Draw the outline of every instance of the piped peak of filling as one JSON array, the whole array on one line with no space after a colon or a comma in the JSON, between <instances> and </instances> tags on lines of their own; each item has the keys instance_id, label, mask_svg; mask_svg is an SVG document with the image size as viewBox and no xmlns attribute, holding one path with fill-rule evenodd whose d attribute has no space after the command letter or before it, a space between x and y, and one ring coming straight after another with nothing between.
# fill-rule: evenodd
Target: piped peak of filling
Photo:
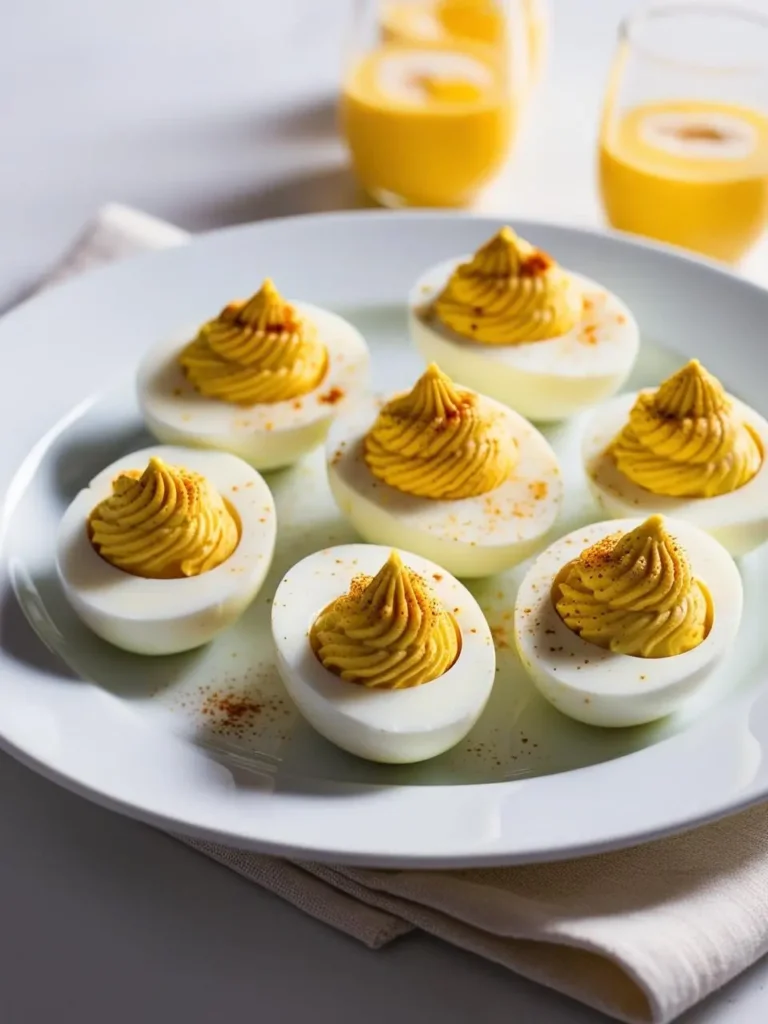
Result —
<instances>
[{"instance_id":1,"label":"piped peak of filling","mask_svg":"<svg viewBox=\"0 0 768 1024\"><path fill-rule=\"evenodd\" d=\"M409 392L392 399L381 410L364 440L364 458L373 476L407 494L438 500L457 500L484 494L496 489L511 475L517 460L517 448L499 412L473 392L461 390L435 364L431 364Z\"/></svg>"},{"instance_id":2,"label":"piped peak of filling","mask_svg":"<svg viewBox=\"0 0 768 1024\"><path fill-rule=\"evenodd\" d=\"M585 550L560 573L553 587L553 598L557 612L567 626L585 640L615 653L650 658L669 657L687 652L702 643L711 628L712 612L707 592L701 582L694 578L687 554L669 533L661 516L653 516L629 533L611 535Z\"/></svg>"},{"instance_id":3,"label":"piped peak of filling","mask_svg":"<svg viewBox=\"0 0 768 1024\"><path fill-rule=\"evenodd\" d=\"M422 578L404 565L398 553L393 550L387 561L375 577L360 576L353 579L348 592L335 600L320 613L310 630L310 645L323 666L346 681L371 688L400 689L415 687L431 682L449 670L459 656L461 640L457 624Z\"/></svg>"},{"instance_id":4,"label":"piped peak of filling","mask_svg":"<svg viewBox=\"0 0 768 1024\"><path fill-rule=\"evenodd\" d=\"M103 559L123 571L148 579L167 579L197 576L217 567L233 553L239 542L239 525L218 492L204 476L181 467L171 466L153 456L144 471L125 471L113 481L111 494L93 509L87 522L92 545Z\"/></svg>"},{"instance_id":5,"label":"piped peak of filling","mask_svg":"<svg viewBox=\"0 0 768 1024\"><path fill-rule=\"evenodd\" d=\"M628 422L611 444L610 451L620 472L633 482L655 494L673 497L708 498L732 492L747 484L760 469L764 455L757 437L739 416L721 383L696 360L691 360L653 392L641 392L630 412Z\"/></svg>"},{"instance_id":6,"label":"piped peak of filling","mask_svg":"<svg viewBox=\"0 0 768 1024\"><path fill-rule=\"evenodd\" d=\"M318 336L316 327L280 294L271 280L266 279L259 290L249 300L232 302L216 317L203 325L194 339L183 350L179 357L180 366L195 389L207 397L238 405L272 404L306 395L319 385L327 371L328 353Z\"/></svg>"},{"instance_id":7,"label":"piped peak of filling","mask_svg":"<svg viewBox=\"0 0 768 1024\"><path fill-rule=\"evenodd\" d=\"M509 227L504 227L477 251L469 261L458 266L433 304L433 315L443 325L464 337L482 344L499 345L517 344L552 339L572 331L582 319L584 305L581 290L571 276L548 255L520 237Z\"/></svg>"}]
</instances>

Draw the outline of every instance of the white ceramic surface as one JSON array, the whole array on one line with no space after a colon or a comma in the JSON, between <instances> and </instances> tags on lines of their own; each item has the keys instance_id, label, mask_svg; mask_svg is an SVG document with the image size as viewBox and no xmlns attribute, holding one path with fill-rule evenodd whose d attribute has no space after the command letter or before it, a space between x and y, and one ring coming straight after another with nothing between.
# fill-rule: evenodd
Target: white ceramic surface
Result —
<instances>
[{"instance_id":1,"label":"white ceramic surface","mask_svg":"<svg viewBox=\"0 0 768 1024\"><path fill-rule=\"evenodd\" d=\"M0 341L12 355L14 388L35 399L5 407L8 419L0 465L3 493L2 584L13 587L34 629L69 665L57 675L2 652L0 663L0 740L5 748L46 775L102 803L173 829L264 850L356 862L433 865L531 861L618 846L686 827L768 796L768 771L761 754L768 737L766 641L759 627L768 593L765 548L742 562L746 608L737 654L707 693L661 725L612 734L580 726L547 707L517 665L506 636L519 571L471 586L495 630L500 672L487 711L464 745L434 761L410 769L370 766L333 749L298 720L279 684L266 644L270 589L290 563L317 547L354 539L333 506L322 472L322 452L291 470L270 476L282 529L273 570L258 600L237 626L204 651L149 663L114 651L82 628L66 605L53 572L54 528L67 502L84 482L116 456L146 443L132 390L137 357L153 340L206 316L268 273L282 280L287 291L339 311L361 329L373 347L374 379L384 391L404 386L419 367L405 336L405 297L419 271L452 252L471 250L501 224L497 219L415 214L346 214L268 223L208 236L186 248L133 261L56 290L18 309L0 324ZM521 233L623 296L640 321L645 348L628 388L654 384L688 356L696 354L739 396L765 414L765 400L755 368L763 353L768 294L714 267L650 246L585 231L516 222ZM578 469L578 423L547 434L570 469L563 532L595 516ZM245 705L241 716L220 719L221 696Z\"/></svg>"}]
</instances>

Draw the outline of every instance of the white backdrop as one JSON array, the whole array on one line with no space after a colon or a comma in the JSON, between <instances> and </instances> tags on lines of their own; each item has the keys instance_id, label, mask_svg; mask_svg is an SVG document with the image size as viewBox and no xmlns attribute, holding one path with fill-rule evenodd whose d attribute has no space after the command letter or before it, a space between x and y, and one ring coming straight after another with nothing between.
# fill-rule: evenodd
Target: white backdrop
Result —
<instances>
[{"instance_id":1,"label":"white backdrop","mask_svg":"<svg viewBox=\"0 0 768 1024\"><path fill-rule=\"evenodd\" d=\"M344 153L335 135L333 103L339 80L341 41L353 0L89 0L27 0L6 6L0 85L3 133L0 178L0 303L25 286L71 237L98 204L113 199L135 204L195 231L273 214L351 205L356 201L343 167ZM504 180L503 198L511 213L587 222L597 216L592 177L597 114L617 26L631 4L626 0L554 0L554 37L549 73L529 119L512 173Z\"/></svg>"},{"instance_id":2,"label":"white backdrop","mask_svg":"<svg viewBox=\"0 0 768 1024\"><path fill-rule=\"evenodd\" d=\"M345 206L354 200L334 131L332 103L338 81L341 35L350 0L19 0L5 4L0 84L2 151L0 170L0 304L7 302L36 279L99 204L116 198L198 230L268 215ZM81 801L0 755L0 906L2 913L0 984L3 1024L136 1024L208 1024L213 1020L291 1024L441 1020L446 1024L546 1021L550 1024L599 1024L600 1016L421 936L374 955L156 832ZM593 187L593 159L599 104L618 22L630 5L626 0L553 0L556 28L549 76L532 113L513 172L505 182L503 198L509 212L588 223L598 216ZM768 965L762 964L685 1020L685 1024L751 1024L767 1017ZM18 644L35 643L13 604L1 609L0 629Z\"/></svg>"}]
</instances>

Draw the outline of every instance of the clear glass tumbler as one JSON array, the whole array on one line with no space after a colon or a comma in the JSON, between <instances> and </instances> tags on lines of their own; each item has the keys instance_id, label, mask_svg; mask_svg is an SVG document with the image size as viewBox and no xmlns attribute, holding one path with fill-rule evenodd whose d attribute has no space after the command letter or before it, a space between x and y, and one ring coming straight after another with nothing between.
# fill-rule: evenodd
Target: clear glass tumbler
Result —
<instances>
[{"instance_id":1,"label":"clear glass tumbler","mask_svg":"<svg viewBox=\"0 0 768 1024\"><path fill-rule=\"evenodd\" d=\"M529 59L532 32L543 32L543 17L531 28L529 0L358 0L347 57L341 104L341 124L359 180L368 193L381 204L392 206L462 206L470 203L506 162L514 139L519 110L527 95L532 75Z\"/></svg>"},{"instance_id":2,"label":"clear glass tumbler","mask_svg":"<svg viewBox=\"0 0 768 1024\"><path fill-rule=\"evenodd\" d=\"M656 1L629 18L622 27L605 101L599 149L599 180L604 209L611 224L617 228L676 244L731 263L738 261L758 239L768 223L768 18L754 9L726 3Z\"/></svg>"}]
</instances>

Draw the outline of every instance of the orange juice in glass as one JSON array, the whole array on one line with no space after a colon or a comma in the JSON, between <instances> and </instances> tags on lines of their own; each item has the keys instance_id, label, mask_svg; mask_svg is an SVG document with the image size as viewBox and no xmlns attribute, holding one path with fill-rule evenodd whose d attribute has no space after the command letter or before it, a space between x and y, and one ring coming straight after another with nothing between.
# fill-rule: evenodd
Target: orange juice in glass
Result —
<instances>
[{"instance_id":1,"label":"orange juice in glass","mask_svg":"<svg viewBox=\"0 0 768 1024\"><path fill-rule=\"evenodd\" d=\"M768 224L768 18L748 8L692 2L683 3L657 3L627 21L623 27L604 109L599 152L600 188L606 215L614 227L679 245L730 263L737 262L761 236Z\"/></svg>"},{"instance_id":2,"label":"orange juice in glass","mask_svg":"<svg viewBox=\"0 0 768 1024\"><path fill-rule=\"evenodd\" d=\"M407 20L413 13L430 14L429 7L424 2L400 0L396 5L386 0L369 0L358 4L359 21L372 30L367 38L359 31L347 69L341 100L341 124L358 178L368 193L381 203L392 206L459 206L469 204L504 165L513 141L517 110L515 76L523 66L509 60L515 43L509 30L508 0L447 0L454 19L452 32L417 31L418 23Z\"/></svg>"}]
</instances>

